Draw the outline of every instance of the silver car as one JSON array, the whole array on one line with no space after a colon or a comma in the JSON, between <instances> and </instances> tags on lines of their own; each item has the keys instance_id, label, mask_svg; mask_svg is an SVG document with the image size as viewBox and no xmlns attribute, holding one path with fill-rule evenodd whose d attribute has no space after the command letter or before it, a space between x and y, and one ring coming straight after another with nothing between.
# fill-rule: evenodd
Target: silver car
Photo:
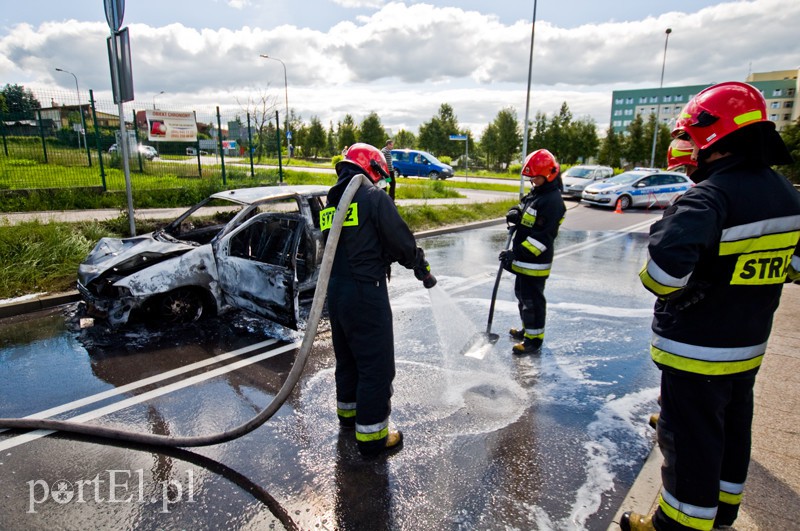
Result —
<instances>
[{"instance_id":1,"label":"silver car","mask_svg":"<svg viewBox=\"0 0 800 531\"><path fill-rule=\"evenodd\" d=\"M618 206L622 210L632 207L662 207L671 205L695 184L683 173L645 169L625 172L599 183L589 185L584 189L581 202L593 205L611 207Z\"/></svg>"},{"instance_id":2,"label":"silver car","mask_svg":"<svg viewBox=\"0 0 800 531\"><path fill-rule=\"evenodd\" d=\"M607 166L585 165L577 165L571 167L562 173L563 190L562 195L580 200L583 192L586 186L613 176L613 169Z\"/></svg>"},{"instance_id":3,"label":"silver car","mask_svg":"<svg viewBox=\"0 0 800 531\"><path fill-rule=\"evenodd\" d=\"M314 291L324 248L319 219L329 187L313 185L258 187L218 192L188 210L163 228L144 235L126 238L102 238L79 266L77 287L91 315L104 318L113 326L126 323L132 315L148 317L163 323L188 322L236 308L243 309L296 330L299 317L299 295Z\"/></svg>"}]
</instances>

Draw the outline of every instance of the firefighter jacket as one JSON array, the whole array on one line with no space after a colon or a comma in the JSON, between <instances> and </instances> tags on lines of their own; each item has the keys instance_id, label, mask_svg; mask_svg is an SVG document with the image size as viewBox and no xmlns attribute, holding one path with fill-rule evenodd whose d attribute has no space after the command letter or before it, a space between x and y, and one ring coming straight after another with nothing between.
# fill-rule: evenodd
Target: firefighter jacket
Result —
<instances>
[{"instance_id":1,"label":"firefighter jacket","mask_svg":"<svg viewBox=\"0 0 800 531\"><path fill-rule=\"evenodd\" d=\"M773 314L778 307L782 286L789 273L797 269L800 232L800 195L785 178L765 165L756 164L733 154L698 170L707 173L707 178L689 190L651 227L647 261L640 275L643 286L659 297L655 305L651 356L659 368L709 376L726 376L754 373L760 365L771 329Z\"/></svg>"},{"instance_id":2,"label":"firefighter jacket","mask_svg":"<svg viewBox=\"0 0 800 531\"><path fill-rule=\"evenodd\" d=\"M516 208L519 212L519 218L516 223L512 249L514 257L511 267L511 271L519 275L547 278L550 274L554 253L554 243L566 211L556 180L534 188L524 197Z\"/></svg>"},{"instance_id":3,"label":"firefighter jacket","mask_svg":"<svg viewBox=\"0 0 800 531\"><path fill-rule=\"evenodd\" d=\"M345 275L361 281L379 281L386 278L388 267L393 261L409 269L419 267L424 261L424 251L417 247L415 238L387 193L372 184L362 184L355 194L343 226L331 274L333 276ZM325 234L331 227L335 209L349 182L357 173L346 171L335 185L329 190L327 208L320 213L320 225Z\"/></svg>"}]
</instances>

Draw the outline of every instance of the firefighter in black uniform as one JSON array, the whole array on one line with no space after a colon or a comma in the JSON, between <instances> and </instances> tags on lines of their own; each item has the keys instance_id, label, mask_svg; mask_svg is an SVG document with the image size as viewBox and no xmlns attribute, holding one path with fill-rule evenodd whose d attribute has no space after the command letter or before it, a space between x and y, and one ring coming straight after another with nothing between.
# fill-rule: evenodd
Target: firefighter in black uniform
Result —
<instances>
[{"instance_id":1,"label":"firefighter in black uniform","mask_svg":"<svg viewBox=\"0 0 800 531\"><path fill-rule=\"evenodd\" d=\"M506 217L511 229L515 231L512 248L501 252L499 258L505 269L516 274L515 291L522 323L522 329L512 328L509 332L512 337L521 342L512 346L512 352L518 355L539 354L543 343L546 315L545 283L550 273L554 252L554 242L566 211L565 205L558 186L559 166L554 156L547 149L540 149L529 154L521 171L522 175L529 177L533 188L518 205L509 210Z\"/></svg>"},{"instance_id":2,"label":"firefighter in black uniform","mask_svg":"<svg viewBox=\"0 0 800 531\"><path fill-rule=\"evenodd\" d=\"M392 313L387 288L387 271L392 261L412 270L426 288L432 288L436 282L421 249L388 194L384 192L387 165L381 152L369 144L357 143L348 148L343 160L336 164L338 181L328 192L328 207L320 214L323 231L329 229L335 208L352 178L364 174L373 184L362 184L352 200L335 255L328 290L328 305L336 363L335 375L338 419L342 428L354 428L359 451L366 457L373 457L390 450L400 450L403 440L402 433L389 427L390 401L395 370Z\"/></svg>"},{"instance_id":3,"label":"firefighter in black uniform","mask_svg":"<svg viewBox=\"0 0 800 531\"><path fill-rule=\"evenodd\" d=\"M785 178L771 169L770 165L791 163L791 158L773 123L766 120L766 101L757 89L745 83L726 82L702 90L687 104L677 122L672 136L690 141L699 167L691 177L697 183L651 227L647 261L640 275L643 285L658 297L654 313L651 356L661 371L661 412L657 425L657 438L664 460L659 504L654 516L625 513L619 522L623 530L705 530L732 525L738 514L750 459L754 381L765 350L784 281L798 274L800 229L800 195Z\"/></svg>"}]
</instances>

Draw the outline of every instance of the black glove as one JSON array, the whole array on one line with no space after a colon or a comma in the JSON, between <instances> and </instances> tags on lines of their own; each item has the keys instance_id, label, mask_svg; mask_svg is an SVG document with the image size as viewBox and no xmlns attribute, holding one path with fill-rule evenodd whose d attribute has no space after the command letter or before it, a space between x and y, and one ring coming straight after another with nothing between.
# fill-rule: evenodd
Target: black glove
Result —
<instances>
[{"instance_id":1,"label":"black glove","mask_svg":"<svg viewBox=\"0 0 800 531\"><path fill-rule=\"evenodd\" d=\"M436 285L437 281L435 277L430 273L430 265L426 260L422 260L422 263L413 269L414 273L416 279L422 281L423 285L426 289L430 289Z\"/></svg>"},{"instance_id":2,"label":"black glove","mask_svg":"<svg viewBox=\"0 0 800 531\"><path fill-rule=\"evenodd\" d=\"M513 272L512 267L512 263L515 258L513 250L505 250L500 252L498 258L502 266L506 271Z\"/></svg>"},{"instance_id":3,"label":"black glove","mask_svg":"<svg viewBox=\"0 0 800 531\"><path fill-rule=\"evenodd\" d=\"M522 218L522 213L519 207L514 207L510 208L506 215L506 220L508 224L514 225L519 224Z\"/></svg>"}]
</instances>

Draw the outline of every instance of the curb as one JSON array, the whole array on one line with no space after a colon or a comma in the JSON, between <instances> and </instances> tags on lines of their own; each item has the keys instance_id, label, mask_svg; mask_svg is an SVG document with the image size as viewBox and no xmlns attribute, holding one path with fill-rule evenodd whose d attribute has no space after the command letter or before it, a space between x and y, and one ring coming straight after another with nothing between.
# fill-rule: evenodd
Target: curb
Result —
<instances>
[{"instance_id":1,"label":"curb","mask_svg":"<svg viewBox=\"0 0 800 531\"><path fill-rule=\"evenodd\" d=\"M660 471L661 463L663 459L657 443L652 449L631 488L612 519L607 531L619 531L619 524L622 513L630 511L645 515L652 514L658 504L658 496L662 485Z\"/></svg>"},{"instance_id":2,"label":"curb","mask_svg":"<svg viewBox=\"0 0 800 531\"><path fill-rule=\"evenodd\" d=\"M80 294L76 291L70 291L70 292L54 294L47 294L20 301L13 302L4 304L0 304L0 319L28 313L31 313L78 301L80 300Z\"/></svg>"}]
</instances>

